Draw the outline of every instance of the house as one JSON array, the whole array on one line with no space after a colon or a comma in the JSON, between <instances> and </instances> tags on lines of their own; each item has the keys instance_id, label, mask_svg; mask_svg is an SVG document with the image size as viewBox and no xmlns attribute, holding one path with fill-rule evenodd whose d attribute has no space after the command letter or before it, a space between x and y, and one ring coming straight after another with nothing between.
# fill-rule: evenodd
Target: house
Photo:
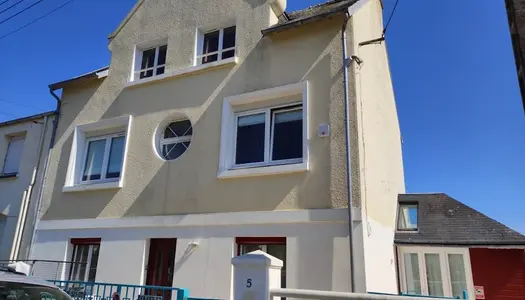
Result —
<instances>
[{"instance_id":1,"label":"house","mask_svg":"<svg viewBox=\"0 0 525 300\"><path fill-rule=\"evenodd\" d=\"M398 194L404 192L400 132L383 34L382 5L380 0L334 0L299 11L286 12L286 0L164 0L138 2L109 38L110 66L50 86L52 91L62 90L60 116L46 177L37 231L31 258L57 261L60 278L73 280L184 287L195 297L230 299L232 279L231 257L260 249L284 261L283 286L324 290L398 292L393 245Z\"/></svg>"},{"instance_id":2,"label":"house","mask_svg":"<svg viewBox=\"0 0 525 300\"><path fill-rule=\"evenodd\" d=\"M395 237L398 260L400 291L404 293L440 296L461 296L463 291L467 291L470 299L486 299L490 300L511 299L525 299L525 236L445 194L405 194L399 196L399 208L398 225Z\"/></svg>"},{"instance_id":3,"label":"house","mask_svg":"<svg viewBox=\"0 0 525 300\"><path fill-rule=\"evenodd\" d=\"M53 111L7 121L0 123L0 246L0 261L23 259L27 259L35 225L39 194L40 194L43 177L54 125L55 115Z\"/></svg>"},{"instance_id":4,"label":"house","mask_svg":"<svg viewBox=\"0 0 525 300\"><path fill-rule=\"evenodd\" d=\"M516 67L521 94L524 107L525 109L525 76L524 72L525 60L525 18L523 14L525 13L525 2L522 0L505 0L505 2L510 30Z\"/></svg>"}]
</instances>

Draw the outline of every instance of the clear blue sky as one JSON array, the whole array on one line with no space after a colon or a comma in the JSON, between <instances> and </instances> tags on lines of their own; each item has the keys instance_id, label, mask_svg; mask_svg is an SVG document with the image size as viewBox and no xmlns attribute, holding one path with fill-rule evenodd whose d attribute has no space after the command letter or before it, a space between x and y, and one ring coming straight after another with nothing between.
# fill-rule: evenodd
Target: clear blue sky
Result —
<instances>
[{"instance_id":1,"label":"clear blue sky","mask_svg":"<svg viewBox=\"0 0 525 300\"><path fill-rule=\"evenodd\" d=\"M525 233L525 114L521 105L503 0L452 0L430 1L401 0L387 34L387 44L404 143L403 147L407 192L445 192L515 229ZM0 40L0 54L3 59L0 71L0 121L54 109L55 103L47 91L47 85L107 65L110 53L107 48L107 36L119 24L136 0L76 0L56 13L15 34ZM15 18L0 25L0 36L60 5L67 0L47 0ZM290 11L321 2L317 0L287 0ZM395 0L383 0L385 5L385 19L390 13ZM30 0L18 5L22 8L37 0ZM12 14L12 10L0 15L1 20ZM4 101L19 103L14 105Z\"/></svg>"}]
</instances>

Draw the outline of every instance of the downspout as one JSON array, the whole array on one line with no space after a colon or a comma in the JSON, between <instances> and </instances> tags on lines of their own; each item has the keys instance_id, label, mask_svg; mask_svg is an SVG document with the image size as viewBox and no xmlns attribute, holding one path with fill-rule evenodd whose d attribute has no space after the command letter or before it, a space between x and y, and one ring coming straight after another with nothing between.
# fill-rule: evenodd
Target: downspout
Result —
<instances>
[{"instance_id":1,"label":"downspout","mask_svg":"<svg viewBox=\"0 0 525 300\"><path fill-rule=\"evenodd\" d=\"M355 293L355 273L354 254L353 231L353 222L354 218L353 216L352 185L352 171L351 154L350 147L351 149L350 128L350 104L348 84L348 70L351 60L348 56L346 27L350 17L349 13L346 11L342 27L341 36L342 43L343 69L344 107L345 105L345 122L346 156L347 164L346 168L347 176L348 214L349 238L349 242L350 256L349 254L350 263L351 291Z\"/></svg>"},{"instance_id":2,"label":"downspout","mask_svg":"<svg viewBox=\"0 0 525 300\"><path fill-rule=\"evenodd\" d=\"M61 101L59 97L54 93L54 89L50 86L49 91L52 96L56 100L57 104L54 116L55 116L53 123L52 133L49 146L49 151L45 161L41 181L36 208L35 212L35 216L33 220L32 227L31 241L29 245L29 249L27 259L29 259L32 257L33 245L35 240L36 232L36 227L39 220L39 213L41 208L44 183L49 163L49 157L51 150L54 146L60 113L61 105Z\"/></svg>"}]
</instances>

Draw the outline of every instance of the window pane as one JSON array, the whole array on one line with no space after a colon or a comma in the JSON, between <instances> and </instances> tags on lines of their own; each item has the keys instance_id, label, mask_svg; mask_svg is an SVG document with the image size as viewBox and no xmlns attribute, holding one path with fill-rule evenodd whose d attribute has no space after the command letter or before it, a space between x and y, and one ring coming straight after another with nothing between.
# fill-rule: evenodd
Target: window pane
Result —
<instances>
[{"instance_id":1,"label":"window pane","mask_svg":"<svg viewBox=\"0 0 525 300\"><path fill-rule=\"evenodd\" d=\"M235 164L242 164L260 162L264 162L265 138L265 113L251 115L238 117L236 147L236 157Z\"/></svg>"},{"instance_id":2,"label":"window pane","mask_svg":"<svg viewBox=\"0 0 525 300\"><path fill-rule=\"evenodd\" d=\"M221 49L226 49L230 48L235 47L236 27L234 26L230 27L223 30L223 48Z\"/></svg>"},{"instance_id":3,"label":"window pane","mask_svg":"<svg viewBox=\"0 0 525 300\"><path fill-rule=\"evenodd\" d=\"M418 217L417 212L418 212L418 208L416 204L400 204L399 206L398 219L398 230L417 230L417 221Z\"/></svg>"},{"instance_id":4,"label":"window pane","mask_svg":"<svg viewBox=\"0 0 525 300\"><path fill-rule=\"evenodd\" d=\"M273 123L273 138L272 161L298 158L302 158L303 150L303 132L302 109L298 110L281 112L276 111L274 115Z\"/></svg>"},{"instance_id":5,"label":"window pane","mask_svg":"<svg viewBox=\"0 0 525 300\"><path fill-rule=\"evenodd\" d=\"M219 41L219 31L213 31L215 32L206 33L204 36L203 50L203 54L205 54L214 52L218 51ZM210 62L217 61L218 57L217 55L210 55L212 56L207 56L202 58L202 64Z\"/></svg>"},{"instance_id":6,"label":"window pane","mask_svg":"<svg viewBox=\"0 0 525 300\"><path fill-rule=\"evenodd\" d=\"M99 251L100 245L92 245L91 249L92 253L90 267L87 280L89 282L95 282L97 266L98 265L98 261Z\"/></svg>"},{"instance_id":7,"label":"window pane","mask_svg":"<svg viewBox=\"0 0 525 300\"><path fill-rule=\"evenodd\" d=\"M226 51L222 53L222 58L220 59L225 59L229 58L234 57L235 53L235 50L228 50L230 51Z\"/></svg>"},{"instance_id":8,"label":"window pane","mask_svg":"<svg viewBox=\"0 0 525 300\"><path fill-rule=\"evenodd\" d=\"M189 120L186 120L182 121L174 122L168 125L164 132L164 138L170 138L186 136L191 136L192 134L192 126L190 121Z\"/></svg>"},{"instance_id":9,"label":"window pane","mask_svg":"<svg viewBox=\"0 0 525 300\"><path fill-rule=\"evenodd\" d=\"M88 147L84 171L82 179L83 181L92 180L96 180L101 179L102 167L104 155L106 139L91 141L88 143Z\"/></svg>"},{"instance_id":10,"label":"window pane","mask_svg":"<svg viewBox=\"0 0 525 300\"><path fill-rule=\"evenodd\" d=\"M125 144L125 136L120 136L118 137L112 138L111 143L110 155L109 158L107 171L106 178L116 178L120 177L121 170L122 166L123 157Z\"/></svg>"},{"instance_id":11,"label":"window pane","mask_svg":"<svg viewBox=\"0 0 525 300\"><path fill-rule=\"evenodd\" d=\"M250 244L244 244L240 246L240 255L244 255L251 252L259 250L262 250L262 245Z\"/></svg>"},{"instance_id":12,"label":"window pane","mask_svg":"<svg viewBox=\"0 0 525 300\"><path fill-rule=\"evenodd\" d=\"M421 288L421 283L419 269L418 253L404 253L404 264L406 276L407 289L406 294L422 295Z\"/></svg>"},{"instance_id":13,"label":"window pane","mask_svg":"<svg viewBox=\"0 0 525 300\"><path fill-rule=\"evenodd\" d=\"M22 137L16 137L10 139L5 159L4 161L3 174L9 174L18 173L20 161L23 149L24 141L25 139Z\"/></svg>"},{"instance_id":14,"label":"window pane","mask_svg":"<svg viewBox=\"0 0 525 300\"><path fill-rule=\"evenodd\" d=\"M142 56L141 69L143 69L150 68L154 66L155 55L156 49L154 48L152 49L151 49L143 51Z\"/></svg>"},{"instance_id":15,"label":"window pane","mask_svg":"<svg viewBox=\"0 0 525 300\"><path fill-rule=\"evenodd\" d=\"M190 141L186 142L184 142L171 144L163 145L162 148L162 154L165 159L169 160L173 160L181 156L188 148L190 144Z\"/></svg>"},{"instance_id":16,"label":"window pane","mask_svg":"<svg viewBox=\"0 0 525 300\"><path fill-rule=\"evenodd\" d=\"M451 282L453 297L460 297L463 295L463 291L467 291L467 286L465 269L464 262L462 254L448 254L448 258L450 273Z\"/></svg>"},{"instance_id":17,"label":"window pane","mask_svg":"<svg viewBox=\"0 0 525 300\"><path fill-rule=\"evenodd\" d=\"M157 63L157 65L164 65L166 63L167 45L164 45L159 47L159 55Z\"/></svg>"},{"instance_id":18,"label":"window pane","mask_svg":"<svg viewBox=\"0 0 525 300\"><path fill-rule=\"evenodd\" d=\"M156 69L156 75L159 75L164 74L165 68L166 67L160 67Z\"/></svg>"},{"instance_id":19,"label":"window pane","mask_svg":"<svg viewBox=\"0 0 525 300\"><path fill-rule=\"evenodd\" d=\"M444 296L443 291L443 284L442 280L440 263L439 254L431 254L425 253L425 259L426 271L428 287L429 295L434 296Z\"/></svg>"}]
</instances>

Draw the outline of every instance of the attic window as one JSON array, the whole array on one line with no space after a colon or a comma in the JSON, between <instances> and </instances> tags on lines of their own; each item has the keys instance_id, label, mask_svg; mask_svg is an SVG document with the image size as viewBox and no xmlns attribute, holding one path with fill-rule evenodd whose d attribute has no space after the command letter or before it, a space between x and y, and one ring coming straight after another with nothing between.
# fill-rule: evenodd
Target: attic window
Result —
<instances>
[{"instance_id":1,"label":"attic window","mask_svg":"<svg viewBox=\"0 0 525 300\"><path fill-rule=\"evenodd\" d=\"M397 230L402 231L414 231L418 230L418 205L413 203L399 203L398 219Z\"/></svg>"},{"instance_id":2,"label":"attic window","mask_svg":"<svg viewBox=\"0 0 525 300\"><path fill-rule=\"evenodd\" d=\"M156 76L161 75L165 73L165 67L167 51L167 44L162 44L153 47L141 48L137 47L135 55L135 69L133 72L133 76L132 80L138 80Z\"/></svg>"},{"instance_id":3,"label":"attic window","mask_svg":"<svg viewBox=\"0 0 525 300\"><path fill-rule=\"evenodd\" d=\"M222 60L229 58L235 57L236 43L236 26L232 26L226 28L218 29L206 32L200 32L198 38L197 60L196 64L204 64Z\"/></svg>"}]
</instances>

